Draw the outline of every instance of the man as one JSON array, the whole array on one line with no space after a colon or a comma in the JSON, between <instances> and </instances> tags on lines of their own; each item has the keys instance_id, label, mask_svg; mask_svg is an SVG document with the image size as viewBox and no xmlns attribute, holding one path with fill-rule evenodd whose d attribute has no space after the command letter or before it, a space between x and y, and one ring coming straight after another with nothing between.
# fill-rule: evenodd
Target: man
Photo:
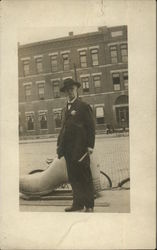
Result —
<instances>
[{"instance_id":1,"label":"man","mask_svg":"<svg viewBox=\"0 0 157 250\"><path fill-rule=\"evenodd\" d=\"M66 161L69 181L71 185L73 193L73 203L71 207L65 209L66 212L78 211L82 211L85 206L85 212L93 212L94 206L94 192L93 187L92 176L90 168L90 158L89 156L93 151L95 140L95 126L92 112L91 108L87 103L83 102L77 97L78 95L77 91L80 86L80 83L76 82L70 78L68 78L63 82L63 86L60 90L66 94L67 98L67 105L63 111L62 120L62 127L58 138L57 145L57 152L59 158L64 156Z\"/></svg>"}]
</instances>

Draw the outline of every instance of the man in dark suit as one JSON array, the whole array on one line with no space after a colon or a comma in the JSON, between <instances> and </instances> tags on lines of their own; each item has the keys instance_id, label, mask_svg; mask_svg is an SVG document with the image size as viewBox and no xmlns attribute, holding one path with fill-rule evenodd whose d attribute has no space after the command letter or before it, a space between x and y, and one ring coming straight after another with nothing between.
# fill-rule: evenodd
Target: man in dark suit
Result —
<instances>
[{"instance_id":1,"label":"man in dark suit","mask_svg":"<svg viewBox=\"0 0 157 250\"><path fill-rule=\"evenodd\" d=\"M57 149L58 157L60 158L64 155L67 165L67 169L70 185L71 183L73 194L73 203L71 207L65 209L66 212L78 211L82 211L85 206L85 212L93 212L94 206L94 192L93 187L92 176L90 166L90 158L89 156L93 151L95 140L95 126L91 107L86 103L82 101L77 97L78 95L77 91L81 84L69 78L63 82L63 86L60 90L66 94L68 100L65 108L62 113L62 127L60 133L58 137L57 145Z\"/></svg>"}]
</instances>

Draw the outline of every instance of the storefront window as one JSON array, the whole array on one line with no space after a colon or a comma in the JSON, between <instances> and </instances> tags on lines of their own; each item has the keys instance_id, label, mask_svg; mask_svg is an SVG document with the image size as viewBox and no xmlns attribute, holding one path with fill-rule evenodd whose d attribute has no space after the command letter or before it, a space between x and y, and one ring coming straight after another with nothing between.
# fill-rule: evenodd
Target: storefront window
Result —
<instances>
[{"instance_id":1,"label":"storefront window","mask_svg":"<svg viewBox=\"0 0 157 250\"><path fill-rule=\"evenodd\" d=\"M55 124L55 128L60 128L61 126L61 109L55 109L57 110L53 110L53 116Z\"/></svg>"},{"instance_id":2,"label":"storefront window","mask_svg":"<svg viewBox=\"0 0 157 250\"><path fill-rule=\"evenodd\" d=\"M96 107L96 123L99 124L104 124L104 107L100 106L98 107Z\"/></svg>"},{"instance_id":3,"label":"storefront window","mask_svg":"<svg viewBox=\"0 0 157 250\"><path fill-rule=\"evenodd\" d=\"M40 112L39 113L39 119L40 125L40 129L47 129L47 117L46 113L42 112L44 113Z\"/></svg>"},{"instance_id":4,"label":"storefront window","mask_svg":"<svg viewBox=\"0 0 157 250\"><path fill-rule=\"evenodd\" d=\"M29 131L34 130L34 119L33 114L30 114L26 115L27 127L28 132Z\"/></svg>"}]
</instances>

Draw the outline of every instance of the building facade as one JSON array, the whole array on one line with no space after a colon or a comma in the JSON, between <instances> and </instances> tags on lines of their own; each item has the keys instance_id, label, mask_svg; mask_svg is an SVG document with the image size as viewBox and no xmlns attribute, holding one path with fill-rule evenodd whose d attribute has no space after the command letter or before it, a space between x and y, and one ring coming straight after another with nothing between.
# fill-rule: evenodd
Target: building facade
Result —
<instances>
[{"instance_id":1,"label":"building facade","mask_svg":"<svg viewBox=\"0 0 157 250\"><path fill-rule=\"evenodd\" d=\"M114 128L129 127L128 83L128 54L127 31L127 26L105 27L98 27L98 31L84 34L76 35L72 32L66 37L45 41L37 42L31 44L19 45L18 50L19 86L19 132L21 136L51 134L55 134L59 132L61 124L61 111L65 104L66 100L64 93L60 92L60 87L64 79L70 77L80 82L81 86L79 90L79 97L91 105L94 114L97 130L104 130L108 124Z\"/></svg>"}]
</instances>

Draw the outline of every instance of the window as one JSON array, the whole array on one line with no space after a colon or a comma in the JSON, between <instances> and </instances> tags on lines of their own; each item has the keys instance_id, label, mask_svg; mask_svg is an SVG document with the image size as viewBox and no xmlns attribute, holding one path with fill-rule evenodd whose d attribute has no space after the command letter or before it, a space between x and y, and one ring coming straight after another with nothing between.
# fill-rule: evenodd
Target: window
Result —
<instances>
[{"instance_id":1,"label":"window","mask_svg":"<svg viewBox=\"0 0 157 250\"><path fill-rule=\"evenodd\" d=\"M69 62L70 64L69 59L69 53L65 53L67 54L62 54L63 62L63 69L65 70L69 70L70 67Z\"/></svg>"},{"instance_id":2,"label":"window","mask_svg":"<svg viewBox=\"0 0 157 250\"><path fill-rule=\"evenodd\" d=\"M32 114L30 113L31 114L26 114L27 128L28 131L34 130L34 116L32 112Z\"/></svg>"},{"instance_id":3,"label":"window","mask_svg":"<svg viewBox=\"0 0 157 250\"><path fill-rule=\"evenodd\" d=\"M111 63L117 63L118 62L117 53L117 47L115 46L111 46L110 49L111 59Z\"/></svg>"},{"instance_id":4,"label":"window","mask_svg":"<svg viewBox=\"0 0 157 250\"><path fill-rule=\"evenodd\" d=\"M44 83L39 83L38 85L38 89L39 99L42 100L44 99L45 90L44 85Z\"/></svg>"},{"instance_id":5,"label":"window","mask_svg":"<svg viewBox=\"0 0 157 250\"><path fill-rule=\"evenodd\" d=\"M37 73L39 73L43 72L42 58L43 57L39 57L35 59L36 63L36 69Z\"/></svg>"},{"instance_id":6,"label":"window","mask_svg":"<svg viewBox=\"0 0 157 250\"><path fill-rule=\"evenodd\" d=\"M96 92L100 90L101 84L101 76L99 75L95 75L97 76L93 76L94 85L95 89Z\"/></svg>"},{"instance_id":7,"label":"window","mask_svg":"<svg viewBox=\"0 0 157 250\"><path fill-rule=\"evenodd\" d=\"M30 74L30 61L28 60L24 60L23 63L23 68L24 76L26 76Z\"/></svg>"},{"instance_id":8,"label":"window","mask_svg":"<svg viewBox=\"0 0 157 250\"><path fill-rule=\"evenodd\" d=\"M61 109L55 109L57 110L53 110L53 114L55 125L56 128L60 128L61 126Z\"/></svg>"},{"instance_id":9,"label":"window","mask_svg":"<svg viewBox=\"0 0 157 250\"><path fill-rule=\"evenodd\" d=\"M30 85L25 85L25 99L26 101L30 101L31 99L31 85L29 84Z\"/></svg>"},{"instance_id":10,"label":"window","mask_svg":"<svg viewBox=\"0 0 157 250\"><path fill-rule=\"evenodd\" d=\"M115 91L120 90L120 74L118 73L114 73L112 74L112 78L114 89Z\"/></svg>"},{"instance_id":11,"label":"window","mask_svg":"<svg viewBox=\"0 0 157 250\"><path fill-rule=\"evenodd\" d=\"M122 36L123 35L123 31L121 30L117 31L112 31L111 34L112 37Z\"/></svg>"},{"instance_id":12,"label":"window","mask_svg":"<svg viewBox=\"0 0 157 250\"><path fill-rule=\"evenodd\" d=\"M83 68L87 67L87 62L86 51L81 51L79 52L80 56L80 66Z\"/></svg>"},{"instance_id":13,"label":"window","mask_svg":"<svg viewBox=\"0 0 157 250\"><path fill-rule=\"evenodd\" d=\"M51 67L52 71L57 71L57 55L53 55L50 57L51 63Z\"/></svg>"},{"instance_id":14,"label":"window","mask_svg":"<svg viewBox=\"0 0 157 250\"><path fill-rule=\"evenodd\" d=\"M40 129L47 129L47 117L46 112L40 112L39 110L39 119L40 125Z\"/></svg>"},{"instance_id":15,"label":"window","mask_svg":"<svg viewBox=\"0 0 157 250\"><path fill-rule=\"evenodd\" d=\"M91 52L92 60L92 64L93 66L97 66L99 64L98 59L98 49L92 49Z\"/></svg>"},{"instance_id":16,"label":"window","mask_svg":"<svg viewBox=\"0 0 157 250\"><path fill-rule=\"evenodd\" d=\"M104 107L102 106L98 106L100 107L96 107L96 123L99 124L104 124Z\"/></svg>"},{"instance_id":17,"label":"window","mask_svg":"<svg viewBox=\"0 0 157 250\"><path fill-rule=\"evenodd\" d=\"M121 52L122 62L127 62L128 60L128 55L127 48L127 44L122 44L121 47Z\"/></svg>"},{"instance_id":18,"label":"window","mask_svg":"<svg viewBox=\"0 0 157 250\"><path fill-rule=\"evenodd\" d=\"M59 98L60 96L60 92L59 81L53 81L53 94L54 98Z\"/></svg>"},{"instance_id":19,"label":"window","mask_svg":"<svg viewBox=\"0 0 157 250\"><path fill-rule=\"evenodd\" d=\"M123 76L124 88L127 89L128 89L128 72L123 72Z\"/></svg>"},{"instance_id":20,"label":"window","mask_svg":"<svg viewBox=\"0 0 157 250\"><path fill-rule=\"evenodd\" d=\"M81 81L82 79L82 84L83 92L89 92L89 78L87 77L82 77Z\"/></svg>"}]
</instances>

